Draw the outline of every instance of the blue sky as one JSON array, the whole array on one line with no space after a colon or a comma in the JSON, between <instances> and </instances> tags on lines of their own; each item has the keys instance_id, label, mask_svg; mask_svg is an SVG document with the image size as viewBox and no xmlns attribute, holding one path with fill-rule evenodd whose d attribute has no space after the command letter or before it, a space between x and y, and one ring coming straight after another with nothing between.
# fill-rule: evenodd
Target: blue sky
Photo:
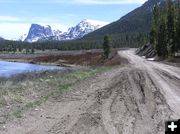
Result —
<instances>
[{"instance_id":1,"label":"blue sky","mask_svg":"<svg viewBox=\"0 0 180 134\"><path fill-rule=\"evenodd\" d=\"M136 8L143 4L147 0L0 0L0 36L8 39L12 39L17 38L24 34L28 32L31 23L35 23L43 25L50 25L54 29L59 29L65 31L70 27L75 25L81 21L81 20L88 19L103 21L108 22L112 22L119 19L119 18Z\"/></svg>"}]
</instances>

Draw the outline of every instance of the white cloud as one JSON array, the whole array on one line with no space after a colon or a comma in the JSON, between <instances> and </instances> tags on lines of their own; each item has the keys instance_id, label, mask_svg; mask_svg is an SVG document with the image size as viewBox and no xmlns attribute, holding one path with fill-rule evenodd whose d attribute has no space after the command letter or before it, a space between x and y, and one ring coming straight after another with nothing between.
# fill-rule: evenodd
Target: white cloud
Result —
<instances>
[{"instance_id":1,"label":"white cloud","mask_svg":"<svg viewBox=\"0 0 180 134\"><path fill-rule=\"evenodd\" d=\"M20 23L0 23L0 36L7 39L12 39L17 38L24 34L25 33L27 33L30 26L30 24Z\"/></svg>"},{"instance_id":2,"label":"white cloud","mask_svg":"<svg viewBox=\"0 0 180 134\"><path fill-rule=\"evenodd\" d=\"M7 39L16 39L20 37L21 35L26 34L27 34L32 23L34 23L42 25L42 26L49 25L53 28L51 29L58 29L62 31L66 31L67 30L69 25L61 23L59 17L26 17L8 16L0 16L0 37L3 37Z\"/></svg>"},{"instance_id":3,"label":"white cloud","mask_svg":"<svg viewBox=\"0 0 180 134\"><path fill-rule=\"evenodd\" d=\"M17 17L11 16L0 16L0 20L1 22L4 21L21 21L21 19Z\"/></svg>"},{"instance_id":4,"label":"white cloud","mask_svg":"<svg viewBox=\"0 0 180 134\"><path fill-rule=\"evenodd\" d=\"M146 1L148 0L67 0L69 1L65 0L49 0L49 1L57 3L61 3L76 4L80 4L95 5L102 5L117 4L141 4L145 2Z\"/></svg>"},{"instance_id":5,"label":"white cloud","mask_svg":"<svg viewBox=\"0 0 180 134\"><path fill-rule=\"evenodd\" d=\"M31 23L9 23L5 22L7 23L2 22L1 24L0 22L0 37L2 37L6 39L17 39L21 36L28 33L29 29L31 25ZM36 22L36 24L39 24L43 26L48 25L49 25L53 28L51 29L58 29L63 31L67 31L68 27L68 26L63 25L63 24L51 22L50 23L42 22Z\"/></svg>"}]
</instances>

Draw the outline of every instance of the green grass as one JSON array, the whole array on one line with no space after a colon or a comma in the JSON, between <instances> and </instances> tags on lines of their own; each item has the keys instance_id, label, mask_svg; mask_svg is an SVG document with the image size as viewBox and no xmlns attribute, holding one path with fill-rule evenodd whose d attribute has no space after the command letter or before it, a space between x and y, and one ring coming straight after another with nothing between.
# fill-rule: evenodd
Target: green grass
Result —
<instances>
[{"instance_id":1,"label":"green grass","mask_svg":"<svg viewBox=\"0 0 180 134\"><path fill-rule=\"evenodd\" d=\"M5 104L6 106L6 102L3 96L0 96L0 108L4 106Z\"/></svg>"},{"instance_id":2,"label":"green grass","mask_svg":"<svg viewBox=\"0 0 180 134\"><path fill-rule=\"evenodd\" d=\"M81 81L94 76L99 73L101 73L109 70L114 67L100 67L98 68L83 70L67 74L63 76L48 76L32 80L27 80L23 82L16 83L16 84L9 82L9 83L2 86L3 90L0 90L1 94L0 95L0 107L6 106L8 104L13 105L13 106L8 114L10 118L21 118L23 113L24 112L36 107L44 103L51 97L62 94L62 93L72 89L71 87L75 84Z\"/></svg>"}]
</instances>

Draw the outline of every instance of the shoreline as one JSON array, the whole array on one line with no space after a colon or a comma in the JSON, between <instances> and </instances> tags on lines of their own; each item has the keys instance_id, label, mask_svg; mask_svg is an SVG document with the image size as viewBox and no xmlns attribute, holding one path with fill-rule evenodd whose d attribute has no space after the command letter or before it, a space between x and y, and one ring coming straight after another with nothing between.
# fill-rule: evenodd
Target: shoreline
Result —
<instances>
[{"instance_id":1,"label":"shoreline","mask_svg":"<svg viewBox=\"0 0 180 134\"><path fill-rule=\"evenodd\" d=\"M77 67L77 65L71 64L66 64L60 63L62 64L55 63L41 62L35 62L31 60L21 59L4 59L0 58L0 61L8 62L23 63L32 64L41 65L50 66L54 66L69 67Z\"/></svg>"}]
</instances>

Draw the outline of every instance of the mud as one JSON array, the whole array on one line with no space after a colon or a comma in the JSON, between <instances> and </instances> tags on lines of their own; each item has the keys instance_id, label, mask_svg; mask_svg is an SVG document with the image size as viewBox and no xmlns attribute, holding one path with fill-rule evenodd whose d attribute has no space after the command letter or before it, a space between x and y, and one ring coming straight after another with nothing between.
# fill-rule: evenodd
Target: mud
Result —
<instances>
[{"instance_id":1,"label":"mud","mask_svg":"<svg viewBox=\"0 0 180 134\"><path fill-rule=\"evenodd\" d=\"M137 56L135 56L132 50L128 51L121 51L118 53L128 59L131 64L111 70L102 74L100 74L95 77L84 80L74 85L71 90L59 96L53 97L45 104L39 107L39 111L32 110L25 114L25 118L17 123L9 123L3 131L1 131L1 134L164 134L165 128L165 121L169 119L176 119L179 115L180 111L179 107L180 103L180 78L180 69L162 64L147 61Z\"/></svg>"}]
</instances>

